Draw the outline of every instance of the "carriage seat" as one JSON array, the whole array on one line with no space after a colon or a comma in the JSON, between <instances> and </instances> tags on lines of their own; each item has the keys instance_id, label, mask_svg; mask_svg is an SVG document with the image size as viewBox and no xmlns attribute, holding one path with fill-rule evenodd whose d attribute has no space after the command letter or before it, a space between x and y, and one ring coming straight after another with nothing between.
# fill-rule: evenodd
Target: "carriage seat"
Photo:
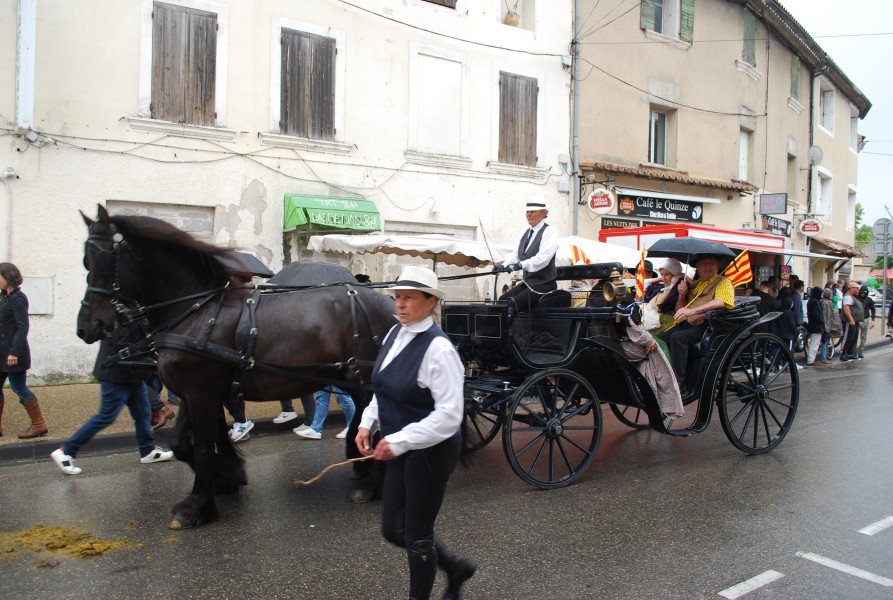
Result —
<instances>
[{"instance_id":1,"label":"carriage seat","mask_svg":"<svg viewBox=\"0 0 893 600\"><path fill-rule=\"evenodd\" d=\"M757 306L761 298L755 297L736 296L734 309L720 309L707 312L705 316L708 326L701 340L693 345L694 356L703 357L711 350L717 346L719 341L723 339L730 331L760 317Z\"/></svg>"},{"instance_id":2,"label":"carriage seat","mask_svg":"<svg viewBox=\"0 0 893 600\"><path fill-rule=\"evenodd\" d=\"M516 314L513 325L515 343L531 362L545 364L557 362L565 356L571 344L576 343L571 338L575 325L574 321L553 313L553 311L562 312L566 309L570 311L571 295L567 290L558 289L545 293L531 313Z\"/></svg>"},{"instance_id":3,"label":"carriage seat","mask_svg":"<svg viewBox=\"0 0 893 600\"><path fill-rule=\"evenodd\" d=\"M533 309L536 310L549 309L556 308L569 308L572 300L570 292L562 289L556 289L545 293Z\"/></svg>"}]
</instances>

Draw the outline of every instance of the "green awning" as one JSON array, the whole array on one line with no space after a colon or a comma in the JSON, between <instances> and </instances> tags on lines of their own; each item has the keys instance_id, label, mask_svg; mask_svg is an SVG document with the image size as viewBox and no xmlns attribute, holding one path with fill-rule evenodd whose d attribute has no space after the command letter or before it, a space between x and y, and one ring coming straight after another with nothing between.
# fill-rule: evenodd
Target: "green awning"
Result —
<instances>
[{"instance_id":1,"label":"green awning","mask_svg":"<svg viewBox=\"0 0 893 600\"><path fill-rule=\"evenodd\" d=\"M378 231L381 227L380 215L374 203L368 200L342 197L284 194L284 230L288 231L306 225L310 229L324 228L334 230Z\"/></svg>"}]
</instances>

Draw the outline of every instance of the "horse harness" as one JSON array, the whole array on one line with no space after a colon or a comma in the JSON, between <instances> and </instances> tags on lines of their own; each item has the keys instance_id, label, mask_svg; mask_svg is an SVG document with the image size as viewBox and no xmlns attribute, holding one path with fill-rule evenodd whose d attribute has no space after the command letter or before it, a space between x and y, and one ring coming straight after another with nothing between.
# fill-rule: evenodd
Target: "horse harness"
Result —
<instances>
[{"instance_id":1,"label":"horse harness","mask_svg":"<svg viewBox=\"0 0 893 600\"><path fill-rule=\"evenodd\" d=\"M121 364L132 366L146 366L146 357L152 357L152 365L159 349L179 350L221 362L236 367L227 405L242 399L242 378L247 371L256 369L284 377L300 379L325 385L341 385L345 387L365 387L362 377L362 368L374 366L374 360L359 360L360 348L359 319L361 314L368 329L373 331L369 313L358 294L358 289L350 283L332 283L304 286L286 286L267 284L246 286L255 289L241 305L241 312L234 333L234 343L232 348L209 340L223 306L223 297L226 291L239 289L229 285L177 298L149 306L143 306L137 301L122 295L120 285L120 253L130 247L112 223L112 236L90 233L86 243L98 249L93 268L100 274L114 274L112 289L99 288L88 284L87 292L109 297L117 312L128 322L137 322L143 333L142 339L125 348L106 361L106 365ZM282 365L257 360L254 353L258 332L256 310L264 293L291 292L344 285L350 302L351 328L351 355L346 361L298 365ZM166 330L183 322L211 301L216 301L216 309L203 328L201 337L196 338ZM147 312L189 300L197 300L182 313L152 331L148 325ZM319 372L326 369L344 372L343 381L306 373L309 371ZM373 335L373 343L381 345L379 336ZM102 246L101 242L111 243L111 249Z\"/></svg>"}]
</instances>

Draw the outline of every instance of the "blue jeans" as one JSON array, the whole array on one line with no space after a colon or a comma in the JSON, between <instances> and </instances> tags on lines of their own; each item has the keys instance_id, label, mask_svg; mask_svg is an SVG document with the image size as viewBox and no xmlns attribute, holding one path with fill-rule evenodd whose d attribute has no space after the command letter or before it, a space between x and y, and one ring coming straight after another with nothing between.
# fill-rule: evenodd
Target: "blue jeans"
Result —
<instances>
[{"instance_id":1,"label":"blue jeans","mask_svg":"<svg viewBox=\"0 0 893 600\"><path fill-rule=\"evenodd\" d=\"M5 382L8 378L12 392L19 396L21 404L25 404L36 399L35 395L26 385L27 371L18 371L16 372L0 372L0 400L3 400L3 394L2 389Z\"/></svg>"},{"instance_id":2,"label":"blue jeans","mask_svg":"<svg viewBox=\"0 0 893 600\"><path fill-rule=\"evenodd\" d=\"M134 421L137 442L141 458L149 455L156 446L152 435L149 417L149 404L145 383L141 381L133 384L119 384L100 380L101 398L99 411L74 433L63 445L63 452L74 458L82 446L89 442L95 435L115 421L124 406L127 406Z\"/></svg>"},{"instance_id":3,"label":"blue jeans","mask_svg":"<svg viewBox=\"0 0 893 600\"><path fill-rule=\"evenodd\" d=\"M310 426L316 432L321 433L327 415L330 402L330 394L334 394L336 401L343 411L347 425L349 426L356 412L355 406L351 396L339 388L333 386L329 386L315 393L316 405L313 420Z\"/></svg>"}]
</instances>

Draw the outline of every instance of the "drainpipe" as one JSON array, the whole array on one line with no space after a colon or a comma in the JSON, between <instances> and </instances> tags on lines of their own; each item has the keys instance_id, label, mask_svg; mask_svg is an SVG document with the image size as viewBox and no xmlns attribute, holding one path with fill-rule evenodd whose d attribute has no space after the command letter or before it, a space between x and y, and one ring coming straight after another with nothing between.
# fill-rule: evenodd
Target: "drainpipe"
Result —
<instances>
[{"instance_id":1,"label":"drainpipe","mask_svg":"<svg viewBox=\"0 0 893 600\"><path fill-rule=\"evenodd\" d=\"M813 69L810 84L809 115L808 119L809 127L808 131L809 137L809 149L814 145L814 132L815 122L814 118L815 102L815 84L817 72ZM814 166L813 161L808 159L807 206L807 215L811 215L812 207L813 179L813 172ZM811 284L811 258L806 256L806 280L807 284ZM811 251L811 238L807 237L805 243L805 248L807 252ZM820 285L825 285L823 280ZM822 279L827 280L827 278Z\"/></svg>"},{"instance_id":2,"label":"drainpipe","mask_svg":"<svg viewBox=\"0 0 893 600\"><path fill-rule=\"evenodd\" d=\"M573 21L574 35L572 42L572 86L573 92L572 101L572 175L571 196L573 204L573 220L572 235L578 235L580 188L579 150L579 72L580 68L579 51L580 47L578 26L580 22L581 8L581 0L574 0L574 17Z\"/></svg>"}]
</instances>

